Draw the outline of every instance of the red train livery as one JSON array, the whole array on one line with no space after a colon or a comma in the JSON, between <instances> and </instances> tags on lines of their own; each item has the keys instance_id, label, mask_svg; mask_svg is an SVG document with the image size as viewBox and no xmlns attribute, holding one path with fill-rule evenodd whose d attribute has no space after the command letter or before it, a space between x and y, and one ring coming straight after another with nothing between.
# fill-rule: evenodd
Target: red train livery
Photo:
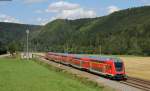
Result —
<instances>
[{"instance_id":1,"label":"red train livery","mask_svg":"<svg viewBox=\"0 0 150 91\"><path fill-rule=\"evenodd\" d=\"M45 59L56 61L54 62L58 62L64 64L70 65L74 67L76 67L82 69L88 70L88 71L96 73L107 77L112 79L121 80L127 79L126 76L124 63L121 59L117 58L103 57L85 57L78 55L72 54L68 54L58 53L48 52L45 57L47 58Z\"/></svg>"}]
</instances>

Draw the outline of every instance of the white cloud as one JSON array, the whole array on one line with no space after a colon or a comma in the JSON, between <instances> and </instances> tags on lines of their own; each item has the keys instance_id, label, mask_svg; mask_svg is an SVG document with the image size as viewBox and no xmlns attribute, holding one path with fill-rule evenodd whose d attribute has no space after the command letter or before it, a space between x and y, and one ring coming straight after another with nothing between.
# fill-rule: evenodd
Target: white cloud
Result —
<instances>
[{"instance_id":1,"label":"white cloud","mask_svg":"<svg viewBox=\"0 0 150 91\"><path fill-rule=\"evenodd\" d=\"M90 10L86 10L82 8L77 8L79 9L69 10L64 10L56 16L56 18L65 19L73 19L86 18L92 18L96 17L96 13L94 11Z\"/></svg>"},{"instance_id":2,"label":"white cloud","mask_svg":"<svg viewBox=\"0 0 150 91\"><path fill-rule=\"evenodd\" d=\"M48 7L48 9L46 9L46 12L59 12L63 10L71 10L76 9L80 7L80 5L76 4L63 1L57 1L59 2L51 3Z\"/></svg>"},{"instance_id":3,"label":"white cloud","mask_svg":"<svg viewBox=\"0 0 150 91\"><path fill-rule=\"evenodd\" d=\"M24 0L24 3L28 4L39 3L47 1L48 0Z\"/></svg>"},{"instance_id":4,"label":"white cloud","mask_svg":"<svg viewBox=\"0 0 150 91\"><path fill-rule=\"evenodd\" d=\"M0 22L7 22L20 23L19 19L14 18L14 17L3 14L0 14Z\"/></svg>"},{"instance_id":5,"label":"white cloud","mask_svg":"<svg viewBox=\"0 0 150 91\"><path fill-rule=\"evenodd\" d=\"M143 3L150 3L150 1L148 0L139 0Z\"/></svg>"},{"instance_id":6,"label":"white cloud","mask_svg":"<svg viewBox=\"0 0 150 91\"><path fill-rule=\"evenodd\" d=\"M150 4L150 0L138 0L138 4L139 3L143 5L149 6Z\"/></svg>"},{"instance_id":7,"label":"white cloud","mask_svg":"<svg viewBox=\"0 0 150 91\"><path fill-rule=\"evenodd\" d=\"M108 13L112 13L116 11L117 11L121 10L116 6L112 5L113 6L110 6L106 9L108 9Z\"/></svg>"},{"instance_id":8,"label":"white cloud","mask_svg":"<svg viewBox=\"0 0 150 91\"><path fill-rule=\"evenodd\" d=\"M69 20L84 18L93 18L97 16L96 12L92 10L88 9L85 9L78 4L66 2L61 0L58 1L53 3L52 2L44 12L43 10L42 13L46 12L44 13L54 13L55 16L53 16L50 18L37 18L37 20L40 24L45 25L47 23L56 19L71 19ZM35 11L38 13L38 12L41 13L41 11L37 11L39 10Z\"/></svg>"},{"instance_id":9,"label":"white cloud","mask_svg":"<svg viewBox=\"0 0 150 91\"><path fill-rule=\"evenodd\" d=\"M48 18L43 18L39 17L38 16L37 21L40 25L44 25L53 20L55 19L50 18L52 19Z\"/></svg>"},{"instance_id":10,"label":"white cloud","mask_svg":"<svg viewBox=\"0 0 150 91\"><path fill-rule=\"evenodd\" d=\"M37 21L42 25L44 25L51 21L58 19L71 19L69 20L84 18L92 18L96 17L96 13L94 11L90 10L85 10L81 8L77 9L71 10L64 10L58 13L57 14L57 15L50 18L42 18L44 19L40 18L37 18Z\"/></svg>"},{"instance_id":11,"label":"white cloud","mask_svg":"<svg viewBox=\"0 0 150 91\"><path fill-rule=\"evenodd\" d=\"M38 17L40 18L37 18L37 21L40 21L38 22L42 21L42 18Z\"/></svg>"},{"instance_id":12,"label":"white cloud","mask_svg":"<svg viewBox=\"0 0 150 91\"><path fill-rule=\"evenodd\" d=\"M82 8L79 4L71 3L63 1L60 1L53 3L49 5L48 10L47 8L46 12L51 12L56 13L56 16L49 20L60 19L72 19L87 18L91 18L96 17L96 12L95 12L92 10Z\"/></svg>"}]
</instances>

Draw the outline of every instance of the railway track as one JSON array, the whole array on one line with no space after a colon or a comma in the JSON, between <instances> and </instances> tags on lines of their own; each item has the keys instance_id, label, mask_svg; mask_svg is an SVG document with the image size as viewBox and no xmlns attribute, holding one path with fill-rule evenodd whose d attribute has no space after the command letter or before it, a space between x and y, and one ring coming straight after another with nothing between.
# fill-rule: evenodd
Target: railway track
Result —
<instances>
[{"instance_id":1,"label":"railway track","mask_svg":"<svg viewBox=\"0 0 150 91\"><path fill-rule=\"evenodd\" d=\"M140 89L144 91L150 91L150 81L145 80L137 78L132 77L128 77L128 80L124 81L120 81L120 83L122 83L136 88Z\"/></svg>"}]
</instances>

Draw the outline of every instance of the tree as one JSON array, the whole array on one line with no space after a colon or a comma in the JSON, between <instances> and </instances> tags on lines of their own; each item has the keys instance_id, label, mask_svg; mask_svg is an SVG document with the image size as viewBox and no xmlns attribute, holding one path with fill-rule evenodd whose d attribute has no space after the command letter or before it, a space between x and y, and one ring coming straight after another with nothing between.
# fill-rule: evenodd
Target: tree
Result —
<instances>
[{"instance_id":1,"label":"tree","mask_svg":"<svg viewBox=\"0 0 150 91\"><path fill-rule=\"evenodd\" d=\"M14 53L16 53L18 46L17 48L17 43L13 42L11 42L8 47L8 50L13 57L14 55Z\"/></svg>"},{"instance_id":2,"label":"tree","mask_svg":"<svg viewBox=\"0 0 150 91\"><path fill-rule=\"evenodd\" d=\"M6 48L1 42L0 40L0 56L2 54L6 54L7 52Z\"/></svg>"}]
</instances>

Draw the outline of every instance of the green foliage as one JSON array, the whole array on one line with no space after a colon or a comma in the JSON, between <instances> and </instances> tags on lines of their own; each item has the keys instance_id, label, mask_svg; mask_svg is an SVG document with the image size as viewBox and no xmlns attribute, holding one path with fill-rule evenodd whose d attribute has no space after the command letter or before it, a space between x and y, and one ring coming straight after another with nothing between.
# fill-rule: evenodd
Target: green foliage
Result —
<instances>
[{"instance_id":1,"label":"green foliage","mask_svg":"<svg viewBox=\"0 0 150 91\"><path fill-rule=\"evenodd\" d=\"M2 54L6 54L7 53L7 49L4 45L3 42L0 41L0 56Z\"/></svg>"},{"instance_id":2,"label":"green foliage","mask_svg":"<svg viewBox=\"0 0 150 91\"><path fill-rule=\"evenodd\" d=\"M10 23L0 22L0 53L4 51L4 52L7 51L8 51L8 45L12 43L13 42L17 43L15 44L19 46L17 49L19 50L23 50L24 46L26 42L24 42L26 38L26 30L29 29L32 36L33 32L37 33L36 32L38 31L35 31L41 27L42 26L32 25L22 24Z\"/></svg>"},{"instance_id":3,"label":"green foliage","mask_svg":"<svg viewBox=\"0 0 150 91\"><path fill-rule=\"evenodd\" d=\"M101 17L90 19L67 20L59 19L49 23L43 27L37 36L35 36L32 40L32 45L35 46L36 44L37 49L40 51L54 51L59 52L66 51L76 53L99 53L99 47L101 44L101 49L102 53L107 54L120 54L141 55L150 55L150 19L150 6L143 6L145 7L131 8L115 12L109 15Z\"/></svg>"},{"instance_id":4,"label":"green foliage","mask_svg":"<svg viewBox=\"0 0 150 91\"><path fill-rule=\"evenodd\" d=\"M101 46L101 53L106 54L119 54L142 55L146 56L150 55L150 6L145 6L136 8L131 8L124 10L118 11L106 16L94 18L84 19L70 20L58 19L51 22L45 25L44 27L38 26L20 24L4 23L0 23L0 53L1 51L5 51L8 46L10 42L15 41L19 47L18 48L19 51L23 51L26 47L26 35L25 31L26 29L30 29L31 31L29 41L29 50L38 51L49 51L60 52L81 53L99 53L99 46Z\"/></svg>"},{"instance_id":5,"label":"green foliage","mask_svg":"<svg viewBox=\"0 0 150 91\"><path fill-rule=\"evenodd\" d=\"M15 42L11 42L8 46L8 50L12 56L14 53L16 53L18 47L19 47Z\"/></svg>"}]
</instances>

